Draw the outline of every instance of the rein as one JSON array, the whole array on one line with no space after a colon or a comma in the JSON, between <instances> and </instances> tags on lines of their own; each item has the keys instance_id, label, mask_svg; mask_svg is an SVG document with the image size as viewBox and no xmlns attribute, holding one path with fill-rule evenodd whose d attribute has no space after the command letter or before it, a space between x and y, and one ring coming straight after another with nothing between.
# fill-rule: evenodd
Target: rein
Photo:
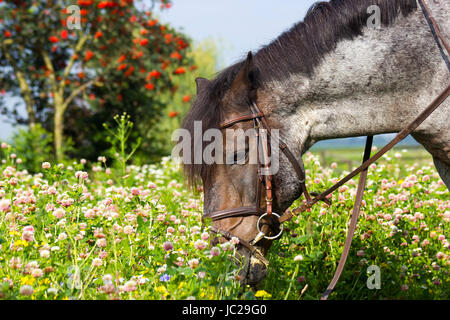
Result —
<instances>
[{"instance_id":1,"label":"rein","mask_svg":"<svg viewBox=\"0 0 450 320\"><path fill-rule=\"evenodd\" d=\"M367 136L362 164L328 189L319 194L308 192L305 182L305 172L302 157L297 160L284 142L279 139L279 147L292 165L298 177L305 200L304 204L286 212L281 216L272 211L272 174L263 175L261 170L267 170L270 156L270 144L268 138L272 134L264 114L253 100L249 104L250 114L220 123L220 129L225 129L243 121L253 121L257 137L258 167L258 177L256 181L256 193L255 206L232 208L205 214L204 218L210 218L214 221L235 217L259 216L257 224L258 234L252 241L248 242L228 232L213 226L210 230L228 239L235 237L239 239L241 245L248 249L250 253L255 255L268 267L268 262L260 250L255 247L256 243L263 239L273 240L279 238L283 231L282 224L310 208L320 200L331 206L331 202L327 197L355 176L360 174L355 200L348 232L343 251L333 278L320 300L326 300L336 285L342 273L348 256L360 211L367 175L368 167L410 134L438 108L447 98L450 94L450 85L448 85L427 108L423 111L391 140L387 145L370 158L373 140L373 136ZM450 63L442 48L443 46L450 56L450 49L431 14L428 8L422 0L418 0L436 42L450 72ZM268 236L259 229L260 221L264 218L268 218L277 225L277 229L281 226L279 233L275 236ZM260 203L262 187L266 190L266 210L261 208ZM262 151L263 164L260 161L260 147Z\"/></svg>"}]
</instances>

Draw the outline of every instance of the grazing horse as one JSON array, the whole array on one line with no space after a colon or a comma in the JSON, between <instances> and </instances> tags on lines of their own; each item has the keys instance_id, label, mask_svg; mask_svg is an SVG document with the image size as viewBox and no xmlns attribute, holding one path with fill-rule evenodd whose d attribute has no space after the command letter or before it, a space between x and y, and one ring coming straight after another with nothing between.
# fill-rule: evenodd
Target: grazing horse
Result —
<instances>
[{"instance_id":1,"label":"grazing horse","mask_svg":"<svg viewBox=\"0 0 450 320\"><path fill-rule=\"evenodd\" d=\"M270 128L279 130L280 136L297 161L316 142L327 139L372 135L399 132L437 96L448 84L449 72L416 0L333 0L312 5L303 21L296 24L273 41L245 59L223 70L212 80L197 78L197 96L183 123L183 128L194 133L194 121L201 121L202 129L219 128L222 123L249 113L250 101L254 101L265 116L265 120ZM190 184L203 183L205 214L238 207L255 206L255 199L259 194L258 205L265 209L265 193L256 193L255 182L258 178L258 165L237 162L228 164L184 163L184 169ZM446 185L450 188L450 104L447 100L411 134L433 157L436 168ZM278 172L272 178L273 200L273 212L283 213L303 192L290 160L280 153ZM267 274L267 264L262 261L272 241L265 239L255 245L262 253L257 257L243 245L239 250L246 264L242 275L247 284L257 284ZM225 218L214 222L214 226L246 241L251 241L257 234L258 215ZM450 35L450 2L445 0L428 1L428 5L444 36ZM231 125L232 129L248 129L253 127L253 121L242 121ZM375 25L369 7L375 4L379 11L380 23ZM235 150L237 155L250 152L245 146L244 150ZM224 150L227 143L224 139Z\"/></svg>"}]
</instances>

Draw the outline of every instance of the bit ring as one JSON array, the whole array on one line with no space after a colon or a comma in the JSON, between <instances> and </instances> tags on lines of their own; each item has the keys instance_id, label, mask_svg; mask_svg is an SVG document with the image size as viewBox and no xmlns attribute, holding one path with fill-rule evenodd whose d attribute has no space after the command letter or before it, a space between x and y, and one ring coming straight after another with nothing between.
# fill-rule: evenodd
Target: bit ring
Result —
<instances>
[{"instance_id":1,"label":"bit ring","mask_svg":"<svg viewBox=\"0 0 450 320\"><path fill-rule=\"evenodd\" d=\"M280 231L277 235L269 237L270 236L264 236L265 239L270 240L274 240L280 237L283 232L284 228L283 224L281 224ZM261 234L260 226L259 226L261 219L267 215L269 214L267 212L260 216L257 222L257 229ZM281 216L276 213L272 213L273 216L274 214L277 218L281 218L279 217Z\"/></svg>"}]
</instances>

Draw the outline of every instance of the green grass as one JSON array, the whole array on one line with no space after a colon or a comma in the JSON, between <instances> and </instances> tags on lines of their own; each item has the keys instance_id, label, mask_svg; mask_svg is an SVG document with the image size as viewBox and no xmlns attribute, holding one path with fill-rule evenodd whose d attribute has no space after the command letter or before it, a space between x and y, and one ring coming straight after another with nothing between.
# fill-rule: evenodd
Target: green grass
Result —
<instances>
[{"instance_id":1,"label":"green grass","mask_svg":"<svg viewBox=\"0 0 450 320\"><path fill-rule=\"evenodd\" d=\"M363 157L364 148L341 148L343 149L319 150L311 152L318 157L323 165L329 165L334 162L345 164L347 170L351 167L353 168L360 165ZM401 163L411 165L415 163L421 166L424 165L428 165L432 160L431 156L425 149L418 147L397 147L389 154L392 156L397 153L401 154ZM386 158L382 158L378 163L386 163ZM381 149L377 147L376 151L372 151L372 155Z\"/></svg>"}]
</instances>

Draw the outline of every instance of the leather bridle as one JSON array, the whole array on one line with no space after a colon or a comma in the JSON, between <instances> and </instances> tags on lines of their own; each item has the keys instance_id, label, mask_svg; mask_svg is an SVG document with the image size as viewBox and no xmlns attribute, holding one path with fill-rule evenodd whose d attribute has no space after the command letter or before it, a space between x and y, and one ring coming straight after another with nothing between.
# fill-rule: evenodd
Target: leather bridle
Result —
<instances>
[{"instance_id":1,"label":"leather bridle","mask_svg":"<svg viewBox=\"0 0 450 320\"><path fill-rule=\"evenodd\" d=\"M248 242L227 231L214 226L210 229L228 239L235 237L239 239L239 244L245 247L251 254L256 255L267 267L269 263L259 249L255 247L256 243L264 238L271 240L277 239L281 236L283 229L275 236L269 237L260 230L259 225L262 218L267 217L277 229L285 222L290 220L295 216L309 209L317 202L323 201L331 206L331 202L327 197L341 186L360 173L355 201L346 241L334 277L321 299L326 300L334 288L343 270L350 248L358 217L363 196L368 167L412 132L438 107L445 101L450 94L450 84L440 95L421 113L401 131L397 134L395 138L370 158L373 136L367 137L362 164L327 190L319 194L308 192L305 181L305 172L301 155L297 160L285 143L279 140L279 148L287 158L296 172L305 200L301 206L286 212L281 216L271 210L273 201L272 188L273 175L269 174L263 175L262 170L266 169L270 170L270 144L268 139L271 135L271 129L267 122L265 114L260 109L254 100L249 100L249 109L250 113L221 123L219 128L226 129L238 123L249 121L253 121L257 139L258 167L258 176L256 180L256 193L255 206L240 207L206 213L203 218L210 218L214 221L230 218L239 217L258 216L257 228L259 233L252 241ZM450 72L450 65L442 47L442 45L450 56L450 48L443 37L435 21L431 16L430 12L423 0L418 1L448 68ZM265 211L260 205L262 186L266 191L265 201L266 205ZM260 162L260 147L262 152L263 162ZM273 220L273 215L277 218Z\"/></svg>"},{"instance_id":2,"label":"leather bridle","mask_svg":"<svg viewBox=\"0 0 450 320\"><path fill-rule=\"evenodd\" d=\"M259 226L263 218L267 217L271 223L272 230L278 230L280 225L277 220L282 217L273 211L272 204L273 200L272 189L273 176L270 171L270 164L271 148L270 139L272 132L265 118L265 114L260 110L256 102L250 100L249 105L249 114L223 122L219 125L221 129L227 129L238 123L249 121L253 121L253 127L256 133L257 159L257 170L255 206L247 206L206 213L203 218L209 218L216 221L228 218L254 216L258 216L257 228L260 232L252 241L248 242L232 234L228 231L222 230L216 227L212 227L212 231L222 234L226 238L235 237L239 239L240 243L252 252L260 252L254 246L257 242L263 239L274 240L280 237L282 233L282 229L274 236L269 236L260 231ZM280 149L292 165L298 177L301 188L308 203L312 201L311 196L307 189L305 182L305 172L303 162L301 156L297 162L295 157L284 142L279 139L277 140ZM260 207L262 189L265 188L265 209ZM328 199L322 198L321 200L331 204ZM272 215L274 215L277 219L273 219ZM265 174L262 173L265 169Z\"/></svg>"}]
</instances>

